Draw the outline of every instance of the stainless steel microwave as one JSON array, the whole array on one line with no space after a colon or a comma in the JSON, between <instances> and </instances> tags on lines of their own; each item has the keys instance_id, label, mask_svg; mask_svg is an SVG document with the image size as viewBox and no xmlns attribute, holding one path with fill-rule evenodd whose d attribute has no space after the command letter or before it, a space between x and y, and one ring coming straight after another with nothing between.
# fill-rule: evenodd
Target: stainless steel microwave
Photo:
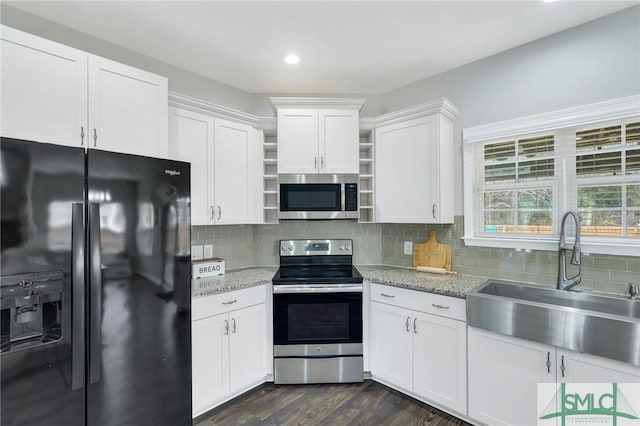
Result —
<instances>
[{"instance_id":1,"label":"stainless steel microwave","mask_svg":"<svg viewBox=\"0 0 640 426\"><path fill-rule=\"evenodd\" d=\"M278 179L278 219L358 219L359 213L358 174L279 174Z\"/></svg>"}]
</instances>

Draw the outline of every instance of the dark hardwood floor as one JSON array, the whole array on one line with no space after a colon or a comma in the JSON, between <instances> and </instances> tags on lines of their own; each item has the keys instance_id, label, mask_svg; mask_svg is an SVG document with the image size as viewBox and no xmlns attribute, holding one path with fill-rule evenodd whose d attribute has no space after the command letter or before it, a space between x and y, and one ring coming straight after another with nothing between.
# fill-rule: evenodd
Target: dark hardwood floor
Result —
<instances>
[{"instance_id":1,"label":"dark hardwood floor","mask_svg":"<svg viewBox=\"0 0 640 426\"><path fill-rule=\"evenodd\" d=\"M267 383L201 416L194 421L194 426L233 425L385 425L431 425L435 426L454 425L467 425L467 423L371 380L367 380L362 384L300 385L276 385Z\"/></svg>"}]
</instances>

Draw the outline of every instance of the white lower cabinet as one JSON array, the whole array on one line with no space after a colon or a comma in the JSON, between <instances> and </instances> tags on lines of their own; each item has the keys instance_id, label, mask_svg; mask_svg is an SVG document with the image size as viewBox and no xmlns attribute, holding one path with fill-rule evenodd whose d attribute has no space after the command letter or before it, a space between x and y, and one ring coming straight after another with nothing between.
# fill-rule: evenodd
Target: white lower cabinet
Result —
<instances>
[{"instance_id":1,"label":"white lower cabinet","mask_svg":"<svg viewBox=\"0 0 640 426\"><path fill-rule=\"evenodd\" d=\"M370 329L371 341L371 370L373 378L379 381L446 410L466 415L466 324L464 320L464 300L460 299L380 285L371 284L371 325ZM431 313L434 309L443 311L437 314Z\"/></svg>"},{"instance_id":2,"label":"white lower cabinet","mask_svg":"<svg viewBox=\"0 0 640 426\"><path fill-rule=\"evenodd\" d=\"M192 384L193 418L265 381L266 377L267 345L266 286L259 286L247 289L200 298L193 301L192 344Z\"/></svg>"},{"instance_id":3,"label":"white lower cabinet","mask_svg":"<svg viewBox=\"0 0 640 426\"><path fill-rule=\"evenodd\" d=\"M539 343L502 335L480 329L468 327L468 379L469 417L488 425L534 425L538 423L537 383L611 383L640 382L640 367Z\"/></svg>"}]
</instances>

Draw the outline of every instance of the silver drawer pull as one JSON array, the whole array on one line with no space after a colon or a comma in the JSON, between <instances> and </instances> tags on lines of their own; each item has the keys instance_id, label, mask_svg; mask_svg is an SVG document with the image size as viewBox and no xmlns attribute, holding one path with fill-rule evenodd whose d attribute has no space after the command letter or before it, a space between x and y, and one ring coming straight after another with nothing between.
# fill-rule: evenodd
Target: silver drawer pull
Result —
<instances>
[{"instance_id":1,"label":"silver drawer pull","mask_svg":"<svg viewBox=\"0 0 640 426\"><path fill-rule=\"evenodd\" d=\"M381 292L381 296L389 298L395 298L395 295L390 295L382 293Z\"/></svg>"},{"instance_id":2,"label":"silver drawer pull","mask_svg":"<svg viewBox=\"0 0 640 426\"><path fill-rule=\"evenodd\" d=\"M451 308L449 306L445 306L438 304L432 304L433 307L440 309L447 309Z\"/></svg>"},{"instance_id":3,"label":"silver drawer pull","mask_svg":"<svg viewBox=\"0 0 640 426\"><path fill-rule=\"evenodd\" d=\"M227 302L222 302L223 305L230 305L235 303L238 301L235 299Z\"/></svg>"}]
</instances>

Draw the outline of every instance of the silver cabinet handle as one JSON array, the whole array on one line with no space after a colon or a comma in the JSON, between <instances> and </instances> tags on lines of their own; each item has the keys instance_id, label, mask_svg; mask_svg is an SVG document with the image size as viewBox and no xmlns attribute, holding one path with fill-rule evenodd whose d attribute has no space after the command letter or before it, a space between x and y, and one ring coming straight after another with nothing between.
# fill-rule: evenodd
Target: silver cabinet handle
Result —
<instances>
[{"instance_id":1,"label":"silver cabinet handle","mask_svg":"<svg viewBox=\"0 0 640 426\"><path fill-rule=\"evenodd\" d=\"M81 140L81 146L84 146L84 137L85 135L84 128L85 127L81 126L81 134L80 132Z\"/></svg>"},{"instance_id":2,"label":"silver cabinet handle","mask_svg":"<svg viewBox=\"0 0 640 426\"><path fill-rule=\"evenodd\" d=\"M220 220L221 218L221 206L217 206L218 210L218 215L217 219Z\"/></svg>"},{"instance_id":3,"label":"silver cabinet handle","mask_svg":"<svg viewBox=\"0 0 640 426\"><path fill-rule=\"evenodd\" d=\"M564 363L564 356L565 355L561 356L561 365L560 370L561 368L561 373L562 377L565 377L565 371L566 369Z\"/></svg>"},{"instance_id":4,"label":"silver cabinet handle","mask_svg":"<svg viewBox=\"0 0 640 426\"><path fill-rule=\"evenodd\" d=\"M210 219L213 220L214 218L214 206L212 205L210 206L211 212Z\"/></svg>"},{"instance_id":5,"label":"silver cabinet handle","mask_svg":"<svg viewBox=\"0 0 640 426\"><path fill-rule=\"evenodd\" d=\"M229 333L229 324L228 320L224 320L225 324L225 333L223 334L228 335Z\"/></svg>"},{"instance_id":6,"label":"silver cabinet handle","mask_svg":"<svg viewBox=\"0 0 640 426\"><path fill-rule=\"evenodd\" d=\"M414 334L417 334L418 333L417 328L417 318L414 318L413 324L413 328Z\"/></svg>"},{"instance_id":7,"label":"silver cabinet handle","mask_svg":"<svg viewBox=\"0 0 640 426\"><path fill-rule=\"evenodd\" d=\"M236 322L235 318L232 318L232 333L236 334Z\"/></svg>"},{"instance_id":8,"label":"silver cabinet handle","mask_svg":"<svg viewBox=\"0 0 640 426\"><path fill-rule=\"evenodd\" d=\"M432 304L433 307L440 309L448 309L451 307L447 306L446 306L438 304Z\"/></svg>"},{"instance_id":9,"label":"silver cabinet handle","mask_svg":"<svg viewBox=\"0 0 640 426\"><path fill-rule=\"evenodd\" d=\"M222 302L223 305L230 305L235 303L238 301L235 299L227 302Z\"/></svg>"},{"instance_id":10,"label":"silver cabinet handle","mask_svg":"<svg viewBox=\"0 0 640 426\"><path fill-rule=\"evenodd\" d=\"M389 298L395 298L395 295L392 295L381 293L381 296Z\"/></svg>"},{"instance_id":11,"label":"silver cabinet handle","mask_svg":"<svg viewBox=\"0 0 640 426\"><path fill-rule=\"evenodd\" d=\"M546 364L548 372L549 374L551 371L550 369L551 365L550 356L550 352L548 352L547 355L547 359Z\"/></svg>"},{"instance_id":12,"label":"silver cabinet handle","mask_svg":"<svg viewBox=\"0 0 640 426\"><path fill-rule=\"evenodd\" d=\"M96 147L97 145L97 141L98 137L97 135L97 131L94 127L93 132L93 136L94 142L93 146Z\"/></svg>"},{"instance_id":13,"label":"silver cabinet handle","mask_svg":"<svg viewBox=\"0 0 640 426\"><path fill-rule=\"evenodd\" d=\"M314 156L314 169L317 169L317 157Z\"/></svg>"},{"instance_id":14,"label":"silver cabinet handle","mask_svg":"<svg viewBox=\"0 0 640 426\"><path fill-rule=\"evenodd\" d=\"M436 206L437 208L436 204L433 204L432 209L432 214L433 218L436 218Z\"/></svg>"},{"instance_id":15,"label":"silver cabinet handle","mask_svg":"<svg viewBox=\"0 0 640 426\"><path fill-rule=\"evenodd\" d=\"M410 331L409 326L410 317L407 317L405 325L406 327L406 331L408 332Z\"/></svg>"},{"instance_id":16,"label":"silver cabinet handle","mask_svg":"<svg viewBox=\"0 0 640 426\"><path fill-rule=\"evenodd\" d=\"M320 158L321 169L324 169L324 158L322 155Z\"/></svg>"}]
</instances>

